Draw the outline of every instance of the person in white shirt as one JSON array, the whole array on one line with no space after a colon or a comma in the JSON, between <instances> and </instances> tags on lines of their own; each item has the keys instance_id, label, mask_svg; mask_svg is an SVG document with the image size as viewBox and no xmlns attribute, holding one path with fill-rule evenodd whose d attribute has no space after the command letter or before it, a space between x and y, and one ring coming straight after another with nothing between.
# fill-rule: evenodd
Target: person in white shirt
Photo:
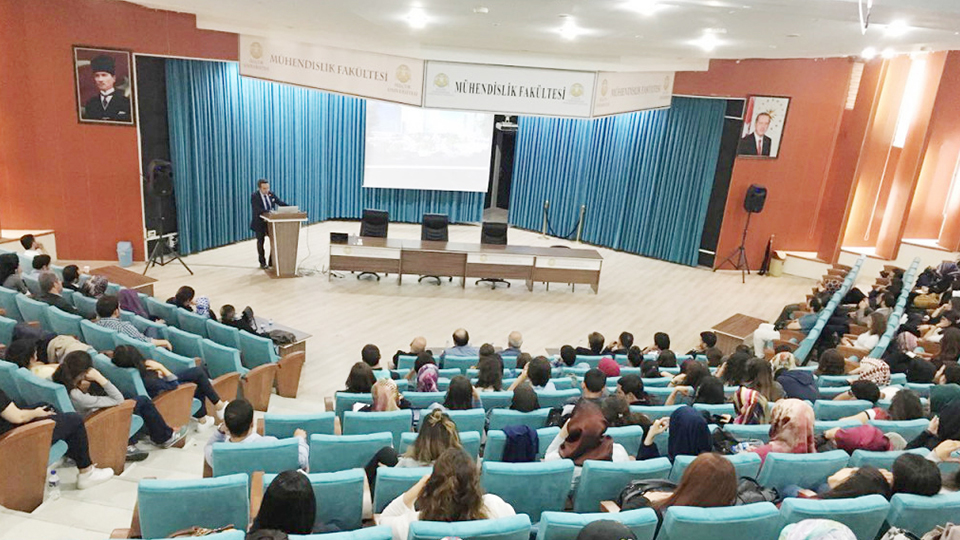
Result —
<instances>
[{"instance_id":1,"label":"person in white shirt","mask_svg":"<svg viewBox=\"0 0 960 540\"><path fill-rule=\"evenodd\" d=\"M877 312L872 312L869 317L869 329L857 336L856 340L845 337L842 340L842 344L846 346L862 349L871 350L877 345L886 328L887 318L883 313Z\"/></svg>"},{"instance_id":2,"label":"person in white shirt","mask_svg":"<svg viewBox=\"0 0 960 540\"><path fill-rule=\"evenodd\" d=\"M229 403L224 409L223 422L218 430L214 432L204 449L206 463L212 467L212 461L213 445L217 443L229 443L242 444L260 441L277 441L276 437L259 435L253 428L254 411L252 406L247 400L238 399ZM307 471L309 467L309 448L306 431L298 428L293 435L298 439L299 449L298 456L300 469Z\"/></svg>"},{"instance_id":3,"label":"person in white shirt","mask_svg":"<svg viewBox=\"0 0 960 540\"><path fill-rule=\"evenodd\" d=\"M535 391L555 391L556 387L550 379L552 369L549 360L542 356L538 356L525 365L519 375L507 390L513 391L524 382L529 380Z\"/></svg>"},{"instance_id":4,"label":"person in white shirt","mask_svg":"<svg viewBox=\"0 0 960 540\"><path fill-rule=\"evenodd\" d=\"M379 524L391 527L393 540L407 540L410 524L420 520L429 521L456 522L507 517L517 514L512 506L496 495L485 493L480 484L480 475L476 462L461 448L448 448L435 460L432 473L425 476L406 492L391 502L381 513Z\"/></svg>"},{"instance_id":5,"label":"person in white shirt","mask_svg":"<svg viewBox=\"0 0 960 540\"><path fill-rule=\"evenodd\" d=\"M24 249L24 255L32 260L36 255L47 254L42 244L36 240L33 234L27 234L20 237L20 242Z\"/></svg>"}]
</instances>

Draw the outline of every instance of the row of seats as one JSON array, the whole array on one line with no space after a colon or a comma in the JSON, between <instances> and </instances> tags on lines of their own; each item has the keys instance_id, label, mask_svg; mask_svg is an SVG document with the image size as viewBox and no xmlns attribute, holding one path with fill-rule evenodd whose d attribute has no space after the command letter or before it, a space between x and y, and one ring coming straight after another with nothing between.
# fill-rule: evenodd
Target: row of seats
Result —
<instances>
[{"instance_id":1,"label":"row of seats","mask_svg":"<svg viewBox=\"0 0 960 540\"><path fill-rule=\"evenodd\" d=\"M438 359L440 368L447 369L459 369L461 374L468 375L469 370L478 364L480 356L466 356L462 357L452 356L446 356ZM611 355L577 355L575 366L585 364L590 368L596 368L601 360ZM416 356L400 355L397 360L397 369L405 374L415 366ZM505 355L501 357L505 369L516 369L517 356ZM706 357L702 355L677 355L676 359L679 364L687 360L696 359L706 363ZM612 356L621 367L629 366L628 357L622 354ZM648 354L643 356L645 360L657 360L657 354ZM550 359L558 359L560 355L553 355ZM640 368L635 368L638 374Z\"/></svg>"},{"instance_id":2,"label":"row of seats","mask_svg":"<svg viewBox=\"0 0 960 540\"><path fill-rule=\"evenodd\" d=\"M811 351L819 338L828 321L837 307L838 307L843 298L854 284L861 268L866 259L866 255L861 255L846 274L841 286L832 296L829 302L821 310L815 324L798 346L794 353L799 362L803 362Z\"/></svg>"},{"instance_id":3,"label":"row of seats","mask_svg":"<svg viewBox=\"0 0 960 540\"><path fill-rule=\"evenodd\" d=\"M409 538L439 539L444 537L481 538L488 540L530 540L532 521L538 523L535 537L539 540L573 540L584 525L598 519L613 519L627 524L640 540L706 538L717 540L750 538L758 540L773 539L785 525L810 518L830 518L845 524L860 538L872 538L889 525L921 534L950 519L960 511L960 494L937 495L932 497L898 494L889 501L878 495L836 500L786 499L779 511L772 503L757 503L740 506L716 508L672 507L665 512L661 531L657 534L657 515L651 508L612 513L562 513L573 464L561 461L544 464L484 464L482 480L484 488L503 497L514 506L519 515L507 518L455 523L417 522L411 525ZM265 474L261 482L242 473L216 478L197 480L142 480L138 489L139 525L144 538L162 538L178 530L194 525L213 528L248 523L250 518L251 484L259 496L274 476ZM358 527L363 494L363 470L357 469L344 472L308 475L317 497L317 519L324 522L334 522L347 529ZM399 482L391 483L390 473L401 475L412 486L427 470L380 468L377 484L390 484L390 492L375 493L375 508L385 506L383 502L403 488ZM390 538L390 528L373 527L349 533L315 536L319 539ZM521 480L534 480L527 470L540 465L549 466L557 475L556 481L547 484Z\"/></svg>"}]
</instances>

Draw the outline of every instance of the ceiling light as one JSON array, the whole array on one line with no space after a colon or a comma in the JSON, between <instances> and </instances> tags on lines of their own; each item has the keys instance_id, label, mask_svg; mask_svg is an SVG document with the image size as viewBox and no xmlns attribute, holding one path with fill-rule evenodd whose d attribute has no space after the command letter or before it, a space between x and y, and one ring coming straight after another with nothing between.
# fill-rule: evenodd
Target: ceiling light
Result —
<instances>
[{"instance_id":1,"label":"ceiling light","mask_svg":"<svg viewBox=\"0 0 960 540\"><path fill-rule=\"evenodd\" d=\"M866 47L861 53L861 57L866 60L870 60L874 58L877 54L877 50L873 47Z\"/></svg>"},{"instance_id":2,"label":"ceiling light","mask_svg":"<svg viewBox=\"0 0 960 540\"><path fill-rule=\"evenodd\" d=\"M908 32L910 28L905 21L901 20L895 20L885 27L885 35L889 37L898 37L903 35Z\"/></svg>"},{"instance_id":3,"label":"ceiling light","mask_svg":"<svg viewBox=\"0 0 960 540\"><path fill-rule=\"evenodd\" d=\"M478 6L473 9L473 13L480 14L486 14L490 11L489 10L486 6Z\"/></svg>"},{"instance_id":4,"label":"ceiling light","mask_svg":"<svg viewBox=\"0 0 960 540\"><path fill-rule=\"evenodd\" d=\"M646 16L651 16L663 7L657 0L628 0L624 5L625 8L636 12Z\"/></svg>"},{"instance_id":5,"label":"ceiling light","mask_svg":"<svg viewBox=\"0 0 960 540\"><path fill-rule=\"evenodd\" d=\"M894 57L897 53L891 48L885 48L882 52L881 54L882 58L886 59L890 59Z\"/></svg>"},{"instance_id":6,"label":"ceiling light","mask_svg":"<svg viewBox=\"0 0 960 540\"><path fill-rule=\"evenodd\" d=\"M694 41L693 43L698 46L702 49L707 52L711 52L720 44L720 40L712 33L706 32L708 33L704 33L702 37Z\"/></svg>"},{"instance_id":7,"label":"ceiling light","mask_svg":"<svg viewBox=\"0 0 960 540\"><path fill-rule=\"evenodd\" d=\"M565 21L558 31L563 38L569 40L573 40L585 32L583 29L578 27L572 17L565 17Z\"/></svg>"},{"instance_id":8,"label":"ceiling light","mask_svg":"<svg viewBox=\"0 0 960 540\"><path fill-rule=\"evenodd\" d=\"M425 27L429 21L429 19L423 9L419 8L413 8L406 17L406 20L411 28L416 29L421 29Z\"/></svg>"}]
</instances>

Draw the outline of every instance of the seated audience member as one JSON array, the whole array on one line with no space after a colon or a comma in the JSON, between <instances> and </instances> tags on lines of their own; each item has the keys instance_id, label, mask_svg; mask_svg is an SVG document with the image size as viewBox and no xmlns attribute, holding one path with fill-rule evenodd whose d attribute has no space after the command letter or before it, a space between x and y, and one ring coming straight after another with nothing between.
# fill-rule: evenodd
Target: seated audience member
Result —
<instances>
[{"instance_id":1,"label":"seated audience member","mask_svg":"<svg viewBox=\"0 0 960 540\"><path fill-rule=\"evenodd\" d=\"M133 339L153 344L154 346L161 347L172 350L170 342L164 339L153 339L148 337L142 333L131 323L119 319L120 311L117 297L109 295L105 295L98 298L96 305L96 310L98 318L95 322L99 325L109 329L114 330Z\"/></svg>"},{"instance_id":2,"label":"seated audience member","mask_svg":"<svg viewBox=\"0 0 960 540\"><path fill-rule=\"evenodd\" d=\"M601 353L605 355L627 355L634 342L634 336L630 333L625 331L620 334L618 339L605 348Z\"/></svg>"},{"instance_id":3,"label":"seated audience member","mask_svg":"<svg viewBox=\"0 0 960 540\"><path fill-rule=\"evenodd\" d=\"M603 357L599 362L597 368L607 377L619 377L621 372L619 364L611 357Z\"/></svg>"},{"instance_id":4,"label":"seated audience member","mask_svg":"<svg viewBox=\"0 0 960 540\"><path fill-rule=\"evenodd\" d=\"M148 320L156 320L149 313L141 301L137 291L133 289L126 288L120 290L117 296L120 309L134 314Z\"/></svg>"},{"instance_id":5,"label":"seated audience member","mask_svg":"<svg viewBox=\"0 0 960 540\"><path fill-rule=\"evenodd\" d=\"M758 447L750 448L749 451L755 452L764 460L769 452L790 453L816 453L814 433L814 415L812 407L808 403L795 399L782 399L774 405L770 419L770 425L769 442Z\"/></svg>"},{"instance_id":6,"label":"seated audience member","mask_svg":"<svg viewBox=\"0 0 960 540\"><path fill-rule=\"evenodd\" d=\"M478 366L477 390L480 392L501 391L502 389L503 370L496 357L488 357L481 357Z\"/></svg>"},{"instance_id":7,"label":"seated audience member","mask_svg":"<svg viewBox=\"0 0 960 540\"><path fill-rule=\"evenodd\" d=\"M46 350L44 351L42 347L42 341L40 341L37 349L38 359L43 358L43 353L46 352L46 357L43 361L47 364L56 365L61 363L67 354L76 351L90 352L91 347L73 336L67 335L59 335L54 337L47 342Z\"/></svg>"},{"instance_id":8,"label":"seated audience member","mask_svg":"<svg viewBox=\"0 0 960 540\"><path fill-rule=\"evenodd\" d=\"M927 429L907 444L907 449L920 448L934 449L941 443L948 440L960 440L960 401L953 401L948 404L942 409L938 415L933 417Z\"/></svg>"},{"instance_id":9,"label":"seated audience member","mask_svg":"<svg viewBox=\"0 0 960 540\"><path fill-rule=\"evenodd\" d=\"M577 347L576 350L577 355L590 356L598 356L603 354L605 339L603 335L598 332L593 332L588 335L588 347Z\"/></svg>"},{"instance_id":10,"label":"seated audience member","mask_svg":"<svg viewBox=\"0 0 960 540\"><path fill-rule=\"evenodd\" d=\"M627 359L628 363L631 367L640 368L644 361L644 356L642 350L637 346L633 346L628 349L627 355Z\"/></svg>"},{"instance_id":11,"label":"seated audience member","mask_svg":"<svg viewBox=\"0 0 960 540\"><path fill-rule=\"evenodd\" d=\"M78 266L72 264L64 267L62 271L63 281L63 287L76 292L80 292L80 271Z\"/></svg>"},{"instance_id":12,"label":"seated audience member","mask_svg":"<svg viewBox=\"0 0 960 540\"><path fill-rule=\"evenodd\" d=\"M644 495L648 506L654 508L661 519L664 512L672 506L683 506L707 508L733 506L737 500L738 477L731 461L716 453L708 452L697 456L686 468L677 487L671 491L651 491Z\"/></svg>"},{"instance_id":13,"label":"seated audience member","mask_svg":"<svg viewBox=\"0 0 960 540\"><path fill-rule=\"evenodd\" d=\"M309 535L313 533L339 532L343 529L335 521L329 524L315 523L317 501L309 478L298 470L289 470L279 473L264 491L258 514L254 519L249 534L256 537L258 531L279 531L287 535Z\"/></svg>"},{"instance_id":14,"label":"seated audience member","mask_svg":"<svg viewBox=\"0 0 960 540\"><path fill-rule=\"evenodd\" d=\"M469 345L469 334L466 329L459 328L451 335L455 346L445 349L441 355L441 360L447 356L458 357L473 357L478 356L479 350L475 347Z\"/></svg>"},{"instance_id":15,"label":"seated audience member","mask_svg":"<svg viewBox=\"0 0 960 540\"><path fill-rule=\"evenodd\" d=\"M348 393L363 394L369 393L377 379L376 379L373 371L368 364L361 362L357 362L352 366L345 383L345 388L344 392Z\"/></svg>"},{"instance_id":16,"label":"seated audience member","mask_svg":"<svg viewBox=\"0 0 960 540\"><path fill-rule=\"evenodd\" d=\"M571 413L575 405L583 401L591 401L599 405L606 393L606 383L607 377L602 371L597 368L591 368L585 373L581 387L581 395L576 397L570 398L563 407L563 414L566 415Z\"/></svg>"},{"instance_id":17,"label":"seated audience member","mask_svg":"<svg viewBox=\"0 0 960 540\"><path fill-rule=\"evenodd\" d=\"M32 261L32 268L25 273L28 275L37 278L43 273L50 271L51 257L48 255L42 254L34 257Z\"/></svg>"},{"instance_id":18,"label":"seated audience member","mask_svg":"<svg viewBox=\"0 0 960 540\"><path fill-rule=\"evenodd\" d=\"M217 320L215 313L210 308L209 297L203 296L195 299L195 290L189 286L181 286L173 297L167 299L166 303L170 304L190 312L195 312L199 315L211 318Z\"/></svg>"},{"instance_id":19,"label":"seated audience member","mask_svg":"<svg viewBox=\"0 0 960 540\"><path fill-rule=\"evenodd\" d=\"M712 439L706 419L702 413L690 406L684 405L673 411L669 418L661 418L654 422L647 431L642 444L638 450L637 460L642 460L660 457L659 450L655 443L655 438L663 432L668 432L668 456L671 461L678 455L685 455L696 456L712 450Z\"/></svg>"},{"instance_id":20,"label":"seated audience member","mask_svg":"<svg viewBox=\"0 0 960 540\"><path fill-rule=\"evenodd\" d=\"M710 331L705 331L700 333L700 342L695 348L687 352L687 355L694 357L698 355L705 355L708 350L715 347L717 342L717 338L716 334Z\"/></svg>"},{"instance_id":21,"label":"seated audience member","mask_svg":"<svg viewBox=\"0 0 960 540\"><path fill-rule=\"evenodd\" d=\"M509 409L521 412L532 412L540 408L537 394L529 382L518 386L514 389Z\"/></svg>"},{"instance_id":22,"label":"seated audience member","mask_svg":"<svg viewBox=\"0 0 960 540\"><path fill-rule=\"evenodd\" d=\"M626 399L620 395L611 395L604 398L600 403L600 407L609 427L620 427L634 425L639 425L646 431L652 423L646 415L638 413L634 413L630 411L630 407Z\"/></svg>"},{"instance_id":23,"label":"seated audience member","mask_svg":"<svg viewBox=\"0 0 960 540\"><path fill-rule=\"evenodd\" d=\"M38 277L41 293L36 299L40 301L57 308L64 312L69 314L78 315L78 312L71 302L62 297L61 294L63 289L60 281L56 274L52 272L45 272Z\"/></svg>"},{"instance_id":24,"label":"seated audience member","mask_svg":"<svg viewBox=\"0 0 960 540\"><path fill-rule=\"evenodd\" d=\"M670 349L670 338L668 334L663 332L658 332L654 334L654 344L643 349L643 354L652 353L658 353Z\"/></svg>"},{"instance_id":25,"label":"seated audience member","mask_svg":"<svg viewBox=\"0 0 960 540\"><path fill-rule=\"evenodd\" d=\"M238 317L236 309L233 305L226 304L221 307L220 314L220 322L225 325L236 328L236 329L257 335L261 337L269 338L269 334L260 330L256 319L252 309L248 305Z\"/></svg>"},{"instance_id":26,"label":"seated audience member","mask_svg":"<svg viewBox=\"0 0 960 540\"><path fill-rule=\"evenodd\" d=\"M416 392L438 392L439 369L434 363L427 363L418 369L416 377Z\"/></svg>"},{"instance_id":27,"label":"seated audience member","mask_svg":"<svg viewBox=\"0 0 960 540\"><path fill-rule=\"evenodd\" d=\"M489 357L494 357L498 362L502 364L502 357L496 352L496 348L490 343L484 343L479 347L478 352L478 363L480 358ZM476 365L471 367L477 367Z\"/></svg>"},{"instance_id":28,"label":"seated audience member","mask_svg":"<svg viewBox=\"0 0 960 540\"><path fill-rule=\"evenodd\" d=\"M74 462L79 472L77 479L77 489L84 490L107 481L115 475L111 468L97 468L90 459L88 436L81 416L76 413L60 413L48 405L21 409L0 388L0 436L22 425L36 421L48 419L54 422L52 441L64 441L67 445L66 455Z\"/></svg>"},{"instance_id":29,"label":"seated audience member","mask_svg":"<svg viewBox=\"0 0 960 540\"><path fill-rule=\"evenodd\" d=\"M418 354L414 362L414 365L405 377L409 381L415 385L419 373L423 366L431 364L437 367L435 359L430 351L425 351Z\"/></svg>"},{"instance_id":30,"label":"seated audience member","mask_svg":"<svg viewBox=\"0 0 960 540\"><path fill-rule=\"evenodd\" d=\"M818 376L824 375L833 376L844 375L846 367L844 357L835 349L828 349L821 354L818 361L818 366L814 374Z\"/></svg>"},{"instance_id":31,"label":"seated audience member","mask_svg":"<svg viewBox=\"0 0 960 540\"><path fill-rule=\"evenodd\" d=\"M784 391L781 385L774 380L771 364L761 358L751 358L746 365L746 379L745 384L747 387L758 391L766 398L768 402L774 402L784 397Z\"/></svg>"},{"instance_id":32,"label":"seated audience member","mask_svg":"<svg viewBox=\"0 0 960 540\"><path fill-rule=\"evenodd\" d=\"M112 360L113 364L121 368L135 368L140 375L145 388L149 396L154 399L165 392L173 390L185 383L193 383L197 385L193 396L203 404L207 400L216 407L218 417L222 416L222 411L228 403L222 400L213 386L207 374L202 367L189 368L177 374L173 374L162 364L151 359L145 359L140 351L135 347L128 345L121 345L116 347ZM198 419L205 417L205 411L202 406L194 415Z\"/></svg>"},{"instance_id":33,"label":"seated audience member","mask_svg":"<svg viewBox=\"0 0 960 540\"><path fill-rule=\"evenodd\" d=\"M866 380L872 382L882 389L889 386L891 382L891 373L889 365L885 361L867 357L861 360L859 366L850 372L856 375L857 380Z\"/></svg>"},{"instance_id":34,"label":"seated audience member","mask_svg":"<svg viewBox=\"0 0 960 540\"><path fill-rule=\"evenodd\" d=\"M820 499L837 499L854 498L867 495L876 494L883 495L887 500L892 496L890 483L885 474L875 467L867 466L858 468L844 468L828 478L827 483L830 489L825 493L819 496ZM806 490L801 490L804 495L812 495Z\"/></svg>"},{"instance_id":35,"label":"seated audience member","mask_svg":"<svg viewBox=\"0 0 960 540\"><path fill-rule=\"evenodd\" d=\"M937 495L940 491L942 486L942 477L938 466L931 460L916 454L904 453L895 460L891 471L893 476L892 489L893 494L901 493L925 496Z\"/></svg>"},{"instance_id":36,"label":"seated audience member","mask_svg":"<svg viewBox=\"0 0 960 540\"><path fill-rule=\"evenodd\" d=\"M791 330L797 330L807 335L819 319L819 313L822 309L823 305L819 298L815 297L810 299L809 304L811 312L801 316L797 319L793 320L786 324L785 328Z\"/></svg>"},{"instance_id":37,"label":"seated audience member","mask_svg":"<svg viewBox=\"0 0 960 540\"><path fill-rule=\"evenodd\" d=\"M213 445L217 443L243 444L261 441L277 441L276 437L259 435L254 428L254 410L251 404L245 399L238 399L230 402L225 408L223 414L223 422L218 429L214 431L211 437L205 445L204 452L206 463L212 466ZM299 448L298 453L299 469L308 470L309 462L309 448L306 431L298 428L294 433L294 437L298 439Z\"/></svg>"},{"instance_id":38,"label":"seated audience member","mask_svg":"<svg viewBox=\"0 0 960 540\"><path fill-rule=\"evenodd\" d=\"M910 360L906 374L908 383L925 384L930 384L934 382L934 378L937 370L936 366L931 362L919 357Z\"/></svg>"},{"instance_id":39,"label":"seated audience member","mask_svg":"<svg viewBox=\"0 0 960 540\"><path fill-rule=\"evenodd\" d=\"M571 459L576 466L581 466L585 460L594 460L620 462L629 461L629 455L621 444L615 443L611 437L605 434L608 424L597 402L584 399L574 407L571 415L545 452L544 461L563 459Z\"/></svg>"},{"instance_id":40,"label":"seated audience member","mask_svg":"<svg viewBox=\"0 0 960 540\"><path fill-rule=\"evenodd\" d=\"M550 379L551 373L551 368L549 360L546 357L538 356L525 365L520 374L508 390L513 390L524 382L528 380L535 390L540 391L555 391L556 387Z\"/></svg>"},{"instance_id":41,"label":"seated audience member","mask_svg":"<svg viewBox=\"0 0 960 540\"><path fill-rule=\"evenodd\" d=\"M522 334L518 331L512 331L508 336L508 347L501 351L501 356L517 356L521 353L520 349L523 343Z\"/></svg>"},{"instance_id":42,"label":"seated audience member","mask_svg":"<svg viewBox=\"0 0 960 540\"><path fill-rule=\"evenodd\" d=\"M215 312L212 308L210 300L207 296L201 296L196 299L195 308L196 314L203 317L208 317L216 322L217 318Z\"/></svg>"},{"instance_id":43,"label":"seated audience member","mask_svg":"<svg viewBox=\"0 0 960 540\"><path fill-rule=\"evenodd\" d=\"M720 379L714 376L706 376L700 382L695 391L694 398L694 403L708 404L715 405L726 403L726 398L723 383Z\"/></svg>"},{"instance_id":44,"label":"seated audience member","mask_svg":"<svg viewBox=\"0 0 960 540\"><path fill-rule=\"evenodd\" d=\"M452 522L499 518L515 515L515 510L498 496L484 492L481 486L479 469L471 457L462 449L448 448L436 459L432 472L424 477L409 490L389 504L381 513L380 524L391 527L394 540L406 540L410 524L418 520Z\"/></svg>"},{"instance_id":45,"label":"seated audience member","mask_svg":"<svg viewBox=\"0 0 960 540\"><path fill-rule=\"evenodd\" d=\"M361 355L362 361L371 367L374 375L376 379L391 378L391 374L389 370L380 366L381 355L378 347L373 344L367 344L362 348Z\"/></svg>"},{"instance_id":46,"label":"seated audience member","mask_svg":"<svg viewBox=\"0 0 960 540\"><path fill-rule=\"evenodd\" d=\"M88 416L98 410L120 405L125 399L121 392L97 370L93 368L92 359L87 352L76 351L67 355L54 374L51 380L64 386L77 413L83 416ZM168 448L180 442L186 435L185 429L174 431L165 421L150 399L144 396L133 398L136 403L133 412L144 420L144 427L152 443L160 448ZM131 439L128 449L128 459L141 460L147 456L135 447L136 435ZM103 395L95 395L101 391Z\"/></svg>"},{"instance_id":47,"label":"seated audience member","mask_svg":"<svg viewBox=\"0 0 960 540\"><path fill-rule=\"evenodd\" d=\"M570 345L563 345L560 350L560 353L558 357L551 361L551 366L557 368L570 367L574 367L576 364L577 353L575 348Z\"/></svg>"},{"instance_id":48,"label":"seated audience member","mask_svg":"<svg viewBox=\"0 0 960 540\"><path fill-rule=\"evenodd\" d=\"M892 312L896 302L896 296L889 292L884 292L876 296L877 308L871 311L869 299L860 300L857 310L849 313L856 323L867 327L870 323L870 316L874 313L879 313L888 318Z\"/></svg>"},{"instance_id":49,"label":"seated audience member","mask_svg":"<svg viewBox=\"0 0 960 540\"><path fill-rule=\"evenodd\" d=\"M671 405L675 403L678 395L689 396L696 392L703 379L710 376L709 368L704 364L699 361L690 359L683 362L680 374L674 377L669 384L673 387L671 394L664 403L664 405Z\"/></svg>"},{"instance_id":50,"label":"seated audience member","mask_svg":"<svg viewBox=\"0 0 960 540\"><path fill-rule=\"evenodd\" d=\"M938 368L944 365L955 364L960 358L960 328L951 327L944 329L942 338L940 341L940 351L931 358L931 362Z\"/></svg>"},{"instance_id":51,"label":"seated audience member","mask_svg":"<svg viewBox=\"0 0 960 540\"><path fill-rule=\"evenodd\" d=\"M960 386L956 383L951 383L947 384L941 384L930 387L929 391L930 393L929 400L931 413L935 415L940 413L945 406L955 401L960 402Z\"/></svg>"},{"instance_id":52,"label":"seated audience member","mask_svg":"<svg viewBox=\"0 0 960 540\"><path fill-rule=\"evenodd\" d=\"M715 376L722 379L725 385L734 386L743 385L746 381L746 364L752 356L745 352L738 351L731 354L715 372Z\"/></svg>"},{"instance_id":53,"label":"seated audience member","mask_svg":"<svg viewBox=\"0 0 960 540\"><path fill-rule=\"evenodd\" d=\"M869 317L870 321L869 326L867 331L860 334L854 340L847 337L842 338L841 344L849 347L870 350L877 346L880 338L885 332L887 323L886 318L882 313L874 312Z\"/></svg>"},{"instance_id":54,"label":"seated audience member","mask_svg":"<svg viewBox=\"0 0 960 540\"><path fill-rule=\"evenodd\" d=\"M924 417L923 406L918 395L910 389L901 389L892 397L889 411L877 406L841 420L858 420L864 423L874 420L891 420L900 421L917 419ZM867 381L854 381L851 386L850 394L852 398L870 401L875 404L878 399L879 391L874 383Z\"/></svg>"},{"instance_id":55,"label":"seated audience member","mask_svg":"<svg viewBox=\"0 0 960 540\"><path fill-rule=\"evenodd\" d=\"M656 359L647 359L642 362L640 367L641 371L641 376L644 378L655 378L666 377L673 378L672 374L666 372L662 373L659 370L659 366Z\"/></svg>"},{"instance_id":56,"label":"seated audience member","mask_svg":"<svg viewBox=\"0 0 960 540\"><path fill-rule=\"evenodd\" d=\"M455 422L446 414L442 410L434 409L421 420L417 437L404 454L398 458L396 467L430 467L444 451L451 448L462 449L458 431Z\"/></svg>"},{"instance_id":57,"label":"seated audience member","mask_svg":"<svg viewBox=\"0 0 960 540\"><path fill-rule=\"evenodd\" d=\"M704 353L709 367L718 367L722 364L723 354L719 348L715 347L712 347L707 349Z\"/></svg>"},{"instance_id":58,"label":"seated audience member","mask_svg":"<svg viewBox=\"0 0 960 540\"><path fill-rule=\"evenodd\" d=\"M516 368L509 371L510 377L517 377L523 369L533 358L530 353L524 352L517 356L516 364Z\"/></svg>"},{"instance_id":59,"label":"seated audience member","mask_svg":"<svg viewBox=\"0 0 960 540\"><path fill-rule=\"evenodd\" d=\"M98 299L106 294L109 283L108 279L104 276L100 275L94 275L84 282L80 291L83 295L88 297Z\"/></svg>"},{"instance_id":60,"label":"seated audience member","mask_svg":"<svg viewBox=\"0 0 960 540\"><path fill-rule=\"evenodd\" d=\"M23 253L25 257L32 259L39 255L46 254L44 247L41 243L37 241L34 235L30 234L26 234L20 238L20 242L24 249Z\"/></svg>"},{"instance_id":61,"label":"seated audience member","mask_svg":"<svg viewBox=\"0 0 960 540\"><path fill-rule=\"evenodd\" d=\"M5 361L10 362L28 370L35 375L46 380L50 380L58 367L57 363L47 364L43 363L38 360L38 340L31 338L20 338L13 341L6 349L4 356Z\"/></svg>"},{"instance_id":62,"label":"seated audience member","mask_svg":"<svg viewBox=\"0 0 960 540\"><path fill-rule=\"evenodd\" d=\"M954 363L945 363L940 367L935 375L934 383L938 385L960 384L960 364Z\"/></svg>"},{"instance_id":63,"label":"seated audience member","mask_svg":"<svg viewBox=\"0 0 960 540\"><path fill-rule=\"evenodd\" d=\"M628 405L645 406L654 405L649 395L645 392L642 378L636 375L623 375L617 382L617 394L625 399Z\"/></svg>"},{"instance_id":64,"label":"seated audience member","mask_svg":"<svg viewBox=\"0 0 960 540\"><path fill-rule=\"evenodd\" d=\"M580 530L575 540L637 540L636 534L627 526L621 522L610 520L596 520L590 522Z\"/></svg>"},{"instance_id":65,"label":"seated audience member","mask_svg":"<svg viewBox=\"0 0 960 540\"><path fill-rule=\"evenodd\" d=\"M736 414L733 423L738 424L750 425L765 424L769 422L770 416L769 407L767 398L759 391L743 386L742 386L734 393L733 400Z\"/></svg>"},{"instance_id":66,"label":"seated audience member","mask_svg":"<svg viewBox=\"0 0 960 540\"><path fill-rule=\"evenodd\" d=\"M417 356L421 353L425 352L427 344L425 337L421 336L416 336L411 342L409 346L410 350L408 351L397 350L393 357L393 366L398 368L399 356Z\"/></svg>"},{"instance_id":67,"label":"seated audience member","mask_svg":"<svg viewBox=\"0 0 960 540\"><path fill-rule=\"evenodd\" d=\"M841 393L834 397L834 400L859 400L868 401L874 405L881 397L880 389L874 382L867 380L856 380L851 382L850 390ZM880 420L884 420L887 418L876 418Z\"/></svg>"},{"instance_id":68,"label":"seated audience member","mask_svg":"<svg viewBox=\"0 0 960 540\"><path fill-rule=\"evenodd\" d=\"M919 325L918 329L921 334L921 339L932 342L938 343L942 343L947 334L949 329L956 329L960 320L960 313L953 311L944 311L935 324L925 324Z\"/></svg>"},{"instance_id":69,"label":"seated audience member","mask_svg":"<svg viewBox=\"0 0 960 540\"><path fill-rule=\"evenodd\" d=\"M482 403L480 397L468 378L462 375L458 375L451 378L444 400L442 404L436 403L432 404L430 408L439 408L443 410L466 410L482 408Z\"/></svg>"},{"instance_id":70,"label":"seated audience member","mask_svg":"<svg viewBox=\"0 0 960 540\"><path fill-rule=\"evenodd\" d=\"M672 368L677 367L677 359L676 355L673 351L669 350L661 350L657 356L657 363L659 367Z\"/></svg>"},{"instance_id":71,"label":"seated audience member","mask_svg":"<svg viewBox=\"0 0 960 540\"><path fill-rule=\"evenodd\" d=\"M355 409L360 412L381 412L412 409L412 405L399 391L396 382L391 379L382 379L375 382L371 389L373 403L364 405L360 404L355 405Z\"/></svg>"},{"instance_id":72,"label":"seated audience member","mask_svg":"<svg viewBox=\"0 0 960 540\"><path fill-rule=\"evenodd\" d=\"M21 276L22 269L20 267L19 258L17 254L13 253L4 253L0 255L0 286L5 288L14 290L22 294L28 294L29 292Z\"/></svg>"}]
</instances>

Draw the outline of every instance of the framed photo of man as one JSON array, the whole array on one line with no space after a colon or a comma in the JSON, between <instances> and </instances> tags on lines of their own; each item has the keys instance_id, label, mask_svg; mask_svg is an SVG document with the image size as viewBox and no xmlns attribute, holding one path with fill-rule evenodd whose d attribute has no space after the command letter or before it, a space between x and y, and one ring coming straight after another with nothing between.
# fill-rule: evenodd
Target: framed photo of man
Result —
<instances>
[{"instance_id":1,"label":"framed photo of man","mask_svg":"<svg viewBox=\"0 0 960 540\"><path fill-rule=\"evenodd\" d=\"M73 50L77 96L78 118L80 123L89 123L133 126L134 122L133 105L134 98L132 68L130 51L74 46Z\"/></svg>"},{"instance_id":2,"label":"framed photo of man","mask_svg":"<svg viewBox=\"0 0 960 540\"><path fill-rule=\"evenodd\" d=\"M747 100L744 115L744 122L737 154L741 157L746 157L766 159L773 159L778 157L790 100L790 97L764 96L750 96Z\"/></svg>"}]
</instances>

